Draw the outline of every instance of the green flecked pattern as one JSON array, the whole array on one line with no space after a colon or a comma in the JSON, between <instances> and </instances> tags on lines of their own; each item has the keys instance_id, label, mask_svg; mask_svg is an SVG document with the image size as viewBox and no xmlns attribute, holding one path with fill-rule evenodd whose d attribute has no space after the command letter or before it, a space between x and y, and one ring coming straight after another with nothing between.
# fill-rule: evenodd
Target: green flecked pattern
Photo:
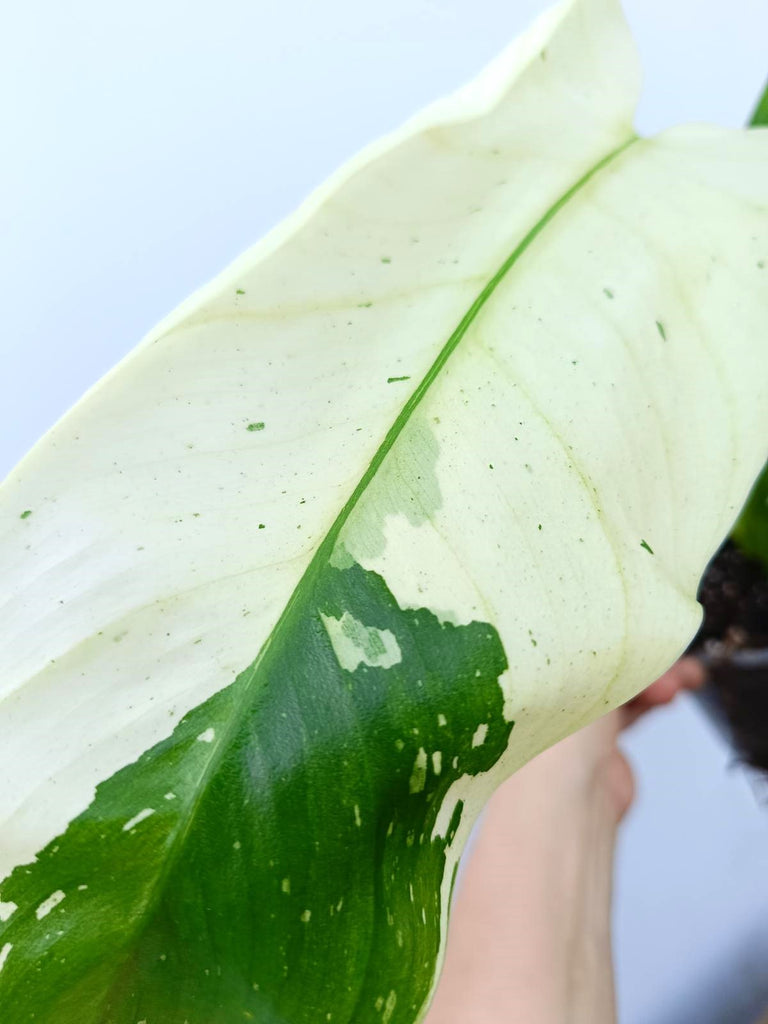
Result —
<instances>
[{"instance_id":1,"label":"green flecked pattern","mask_svg":"<svg viewBox=\"0 0 768 1024\"><path fill-rule=\"evenodd\" d=\"M440 940L440 882L463 807L458 801L445 837L431 838L438 811L452 781L490 769L506 748L512 725L504 719L499 677L507 663L496 630L481 621L458 627L440 622L429 610L401 610L381 577L354 564L341 570L327 563L306 584L259 659L227 688L187 715L169 738L99 786L93 804L29 865L18 868L2 887L2 901L18 905L0 929L0 950L6 950L0 985L4 1024L32 1021L61 1024L228 1024L238 1021L299 1024L412 1021L430 992ZM326 622L345 617L395 637L400 660L385 669L360 662L352 672L341 668Z\"/></svg>"}]
</instances>

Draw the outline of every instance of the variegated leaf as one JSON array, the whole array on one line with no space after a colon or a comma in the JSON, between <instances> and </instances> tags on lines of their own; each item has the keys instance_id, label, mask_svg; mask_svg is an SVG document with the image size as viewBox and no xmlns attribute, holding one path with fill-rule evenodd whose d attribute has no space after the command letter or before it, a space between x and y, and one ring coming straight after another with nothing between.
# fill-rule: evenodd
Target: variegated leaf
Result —
<instances>
[{"instance_id":1,"label":"variegated leaf","mask_svg":"<svg viewBox=\"0 0 768 1024\"><path fill-rule=\"evenodd\" d=\"M630 125L639 81L635 53L615 0L571 0L544 17L474 82L354 159L284 224L170 316L43 439L5 482L0 500L3 606L0 837L0 1002L3 1024L231 1024L236 1021L411 1024L423 1011L434 983L457 858L478 810L495 783L549 744L632 695L675 659L699 623L694 591L702 568L732 523L764 456L768 417L764 347L768 308L768 133L694 127L639 140Z\"/></svg>"}]
</instances>

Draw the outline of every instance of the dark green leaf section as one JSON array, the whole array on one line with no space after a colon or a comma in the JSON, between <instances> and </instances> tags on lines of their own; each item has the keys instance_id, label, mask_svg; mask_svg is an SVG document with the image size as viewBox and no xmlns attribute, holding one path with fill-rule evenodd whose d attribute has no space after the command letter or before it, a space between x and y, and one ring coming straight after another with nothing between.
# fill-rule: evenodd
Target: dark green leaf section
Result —
<instances>
[{"instance_id":1,"label":"dark green leaf section","mask_svg":"<svg viewBox=\"0 0 768 1024\"><path fill-rule=\"evenodd\" d=\"M762 560L768 572L768 465L766 465L751 491L749 498L732 532L733 540L745 553Z\"/></svg>"},{"instance_id":2,"label":"dark green leaf section","mask_svg":"<svg viewBox=\"0 0 768 1024\"><path fill-rule=\"evenodd\" d=\"M498 634L486 623L442 624L429 610L401 610L381 577L354 564L342 570L326 566L306 579L300 601L291 606L259 659L230 686L187 715L170 737L98 787L93 804L30 865L18 868L2 887L2 900L19 905L0 929L0 951L6 950L0 977L0 1018L4 1024L232 1024L241 1020L269 1024L411 1024L430 990L440 939L440 882L463 807L458 801L445 838L431 836L446 791L459 776L489 770L506 748L512 725L504 720L499 678L507 665ZM386 668L360 662L352 672L341 667L327 623L355 621L345 636L372 663L394 638L399 661Z\"/></svg>"}]
</instances>

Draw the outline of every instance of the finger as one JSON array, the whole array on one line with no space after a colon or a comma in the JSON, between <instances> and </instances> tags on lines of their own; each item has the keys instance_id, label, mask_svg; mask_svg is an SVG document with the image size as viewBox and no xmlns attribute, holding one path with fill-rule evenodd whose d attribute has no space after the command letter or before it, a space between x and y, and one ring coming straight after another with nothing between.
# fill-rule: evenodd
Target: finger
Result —
<instances>
[{"instance_id":1,"label":"finger","mask_svg":"<svg viewBox=\"0 0 768 1024\"><path fill-rule=\"evenodd\" d=\"M624 726L631 724L650 709L670 703L680 691L697 689L705 682L705 671L696 658L684 657L677 662L645 690L624 706Z\"/></svg>"}]
</instances>

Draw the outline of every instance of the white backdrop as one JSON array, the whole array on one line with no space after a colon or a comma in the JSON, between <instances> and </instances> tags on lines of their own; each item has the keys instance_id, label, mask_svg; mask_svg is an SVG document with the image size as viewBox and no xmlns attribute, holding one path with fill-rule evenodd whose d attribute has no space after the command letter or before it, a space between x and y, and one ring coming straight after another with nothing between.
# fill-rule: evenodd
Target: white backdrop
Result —
<instances>
[{"instance_id":1,"label":"white backdrop","mask_svg":"<svg viewBox=\"0 0 768 1024\"><path fill-rule=\"evenodd\" d=\"M5 6L0 43L0 273L3 317L0 327L0 475L157 320L297 205L305 194L362 144L397 125L421 105L464 81L546 5L539 0L323 0L210 0L136 0L120 5L93 0L29 0ZM727 770L728 752L689 703L640 725L628 743L638 765L640 799L625 829L618 872L616 949L622 1024L748 1024L713 1008L730 983L745 993L753 983L742 947L747 944L754 964L768 959L768 821L741 774ZM637 126L648 133L683 120L710 120L736 126L745 120L768 74L768 3L764 0L626 0L626 10L641 47L647 81Z\"/></svg>"}]
</instances>

